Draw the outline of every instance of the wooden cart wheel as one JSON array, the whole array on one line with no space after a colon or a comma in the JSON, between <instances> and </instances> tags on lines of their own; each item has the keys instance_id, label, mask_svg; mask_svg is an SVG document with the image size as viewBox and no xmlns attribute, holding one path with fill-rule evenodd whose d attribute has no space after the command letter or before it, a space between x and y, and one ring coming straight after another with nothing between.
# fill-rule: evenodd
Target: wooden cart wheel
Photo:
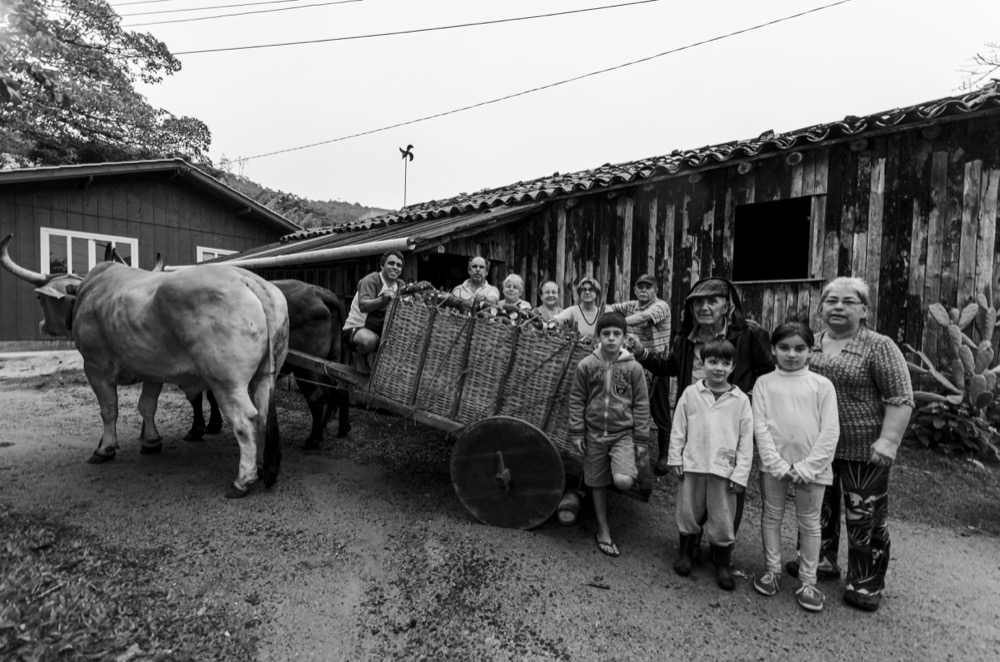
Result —
<instances>
[{"instance_id":1,"label":"wooden cart wheel","mask_svg":"<svg viewBox=\"0 0 1000 662\"><path fill-rule=\"evenodd\" d=\"M451 460L451 479L458 497L469 512L484 523L507 528L530 529L546 521L556 510L565 490L565 470L558 450L545 433L533 425L519 419L505 416L496 416L479 421L466 427L459 436L453 450Z\"/></svg>"}]
</instances>

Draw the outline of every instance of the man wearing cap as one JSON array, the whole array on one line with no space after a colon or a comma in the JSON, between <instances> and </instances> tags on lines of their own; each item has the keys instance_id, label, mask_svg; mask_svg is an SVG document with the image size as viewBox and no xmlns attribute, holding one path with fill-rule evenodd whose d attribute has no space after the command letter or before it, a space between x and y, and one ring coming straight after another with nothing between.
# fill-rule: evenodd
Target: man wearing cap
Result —
<instances>
[{"instance_id":1,"label":"man wearing cap","mask_svg":"<svg viewBox=\"0 0 1000 662\"><path fill-rule=\"evenodd\" d=\"M679 331L668 354L659 354L649 351L635 335L629 336L633 341L633 354L644 368L660 377L677 376L678 393L682 393L690 384L706 376L700 350L707 342L715 338L726 338L735 347L734 368L728 380L749 396L758 377L774 369L768 332L755 322L745 319L739 295L734 286L727 279L712 277L697 281L687 296ZM745 495L738 495L734 523L737 530L741 519ZM654 406L654 399L666 400L669 394L662 390L651 395L651 408L665 406L662 402Z\"/></svg>"},{"instance_id":2,"label":"man wearing cap","mask_svg":"<svg viewBox=\"0 0 1000 662\"><path fill-rule=\"evenodd\" d=\"M500 299L500 291L494 286L490 285L486 279L489 269L489 263L484 257L476 256L469 259L468 266L469 278L452 290L452 295L466 301L483 300L496 305Z\"/></svg>"},{"instance_id":3,"label":"man wearing cap","mask_svg":"<svg viewBox=\"0 0 1000 662\"><path fill-rule=\"evenodd\" d=\"M642 274L636 281L634 288L635 300L611 304L607 306L607 310L621 313L625 316L630 333L634 333L649 352L666 355L669 348L671 329L671 314L669 304L657 297L657 286L655 278L649 274ZM652 382L651 399L651 414L657 428L658 448L658 458L653 470L659 475L664 475L668 472L667 461L671 424L671 415L669 403L669 377L660 378L654 377Z\"/></svg>"}]
</instances>

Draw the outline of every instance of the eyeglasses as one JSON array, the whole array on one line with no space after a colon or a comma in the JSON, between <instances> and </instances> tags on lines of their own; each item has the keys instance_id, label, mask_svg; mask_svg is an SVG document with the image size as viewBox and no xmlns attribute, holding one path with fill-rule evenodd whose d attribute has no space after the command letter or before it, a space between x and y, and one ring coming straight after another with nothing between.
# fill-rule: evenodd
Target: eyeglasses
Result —
<instances>
[{"instance_id":1,"label":"eyeglasses","mask_svg":"<svg viewBox=\"0 0 1000 662\"><path fill-rule=\"evenodd\" d=\"M592 287L588 286L584 286L579 288L580 293L581 292L593 292L597 291Z\"/></svg>"},{"instance_id":2,"label":"eyeglasses","mask_svg":"<svg viewBox=\"0 0 1000 662\"><path fill-rule=\"evenodd\" d=\"M853 299L846 299L828 298L823 300L823 304L827 306L834 307L839 304L845 307L852 307L864 304L861 301Z\"/></svg>"}]
</instances>

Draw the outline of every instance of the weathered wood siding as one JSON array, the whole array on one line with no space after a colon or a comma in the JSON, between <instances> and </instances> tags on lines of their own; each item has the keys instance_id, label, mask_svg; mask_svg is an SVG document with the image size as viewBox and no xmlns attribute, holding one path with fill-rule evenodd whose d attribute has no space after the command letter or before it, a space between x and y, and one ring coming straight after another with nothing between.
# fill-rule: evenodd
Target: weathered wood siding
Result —
<instances>
[{"instance_id":1,"label":"weathered wood siding","mask_svg":"<svg viewBox=\"0 0 1000 662\"><path fill-rule=\"evenodd\" d=\"M161 253L168 264L190 264L196 262L196 246L242 251L275 241L283 232L237 215L234 209L177 179L149 176L121 176L96 179L86 187L58 181L49 184L0 187L0 237L14 234L9 251L16 263L40 272L41 227L126 237L138 239L138 267L152 268L157 251ZM0 342L44 340L37 329L42 316L31 286L0 270Z\"/></svg>"}]
</instances>

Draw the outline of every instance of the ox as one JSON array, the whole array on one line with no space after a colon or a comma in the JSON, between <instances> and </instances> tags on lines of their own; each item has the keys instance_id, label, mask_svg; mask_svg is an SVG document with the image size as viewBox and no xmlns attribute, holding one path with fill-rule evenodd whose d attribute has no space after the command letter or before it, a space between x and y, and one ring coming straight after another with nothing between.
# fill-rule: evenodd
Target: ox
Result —
<instances>
[{"instance_id":1,"label":"ox","mask_svg":"<svg viewBox=\"0 0 1000 662\"><path fill-rule=\"evenodd\" d=\"M71 337L84 360L84 372L99 402L104 430L90 463L109 462L117 453L118 384L144 382L138 407L143 420L142 453L157 453L163 446L153 420L162 383L177 384L190 399L203 390L211 389L231 422L240 448L238 475L226 497L242 497L259 477L256 464L258 440L264 439L262 478L268 488L276 481L280 465L280 444L274 401L274 379L287 353L289 327L287 305L279 290L249 271L222 265L205 265L169 273L143 271L111 262L100 263L84 277L71 274L44 275L15 264L7 251L12 235L0 242L0 265L14 275L35 285L45 317L39 328L47 335Z\"/></svg>"},{"instance_id":2,"label":"ox","mask_svg":"<svg viewBox=\"0 0 1000 662\"><path fill-rule=\"evenodd\" d=\"M283 293L287 303L290 323L289 348L331 361L342 362L342 330L346 315L344 306L340 299L328 289L296 280L276 280L270 282ZM317 449L322 442L325 427L336 409L339 413L337 437L345 437L349 431L349 396L346 389L337 387L325 376L300 367L286 365L282 369L282 374L293 374L312 414L312 427L309 437L302 443L305 449ZM215 433L221 430L222 421L214 395L210 390L207 394L210 407L210 416L207 425L204 418L201 393L191 400L194 418L191 429L185 439L192 440L201 439L205 433Z\"/></svg>"}]
</instances>

